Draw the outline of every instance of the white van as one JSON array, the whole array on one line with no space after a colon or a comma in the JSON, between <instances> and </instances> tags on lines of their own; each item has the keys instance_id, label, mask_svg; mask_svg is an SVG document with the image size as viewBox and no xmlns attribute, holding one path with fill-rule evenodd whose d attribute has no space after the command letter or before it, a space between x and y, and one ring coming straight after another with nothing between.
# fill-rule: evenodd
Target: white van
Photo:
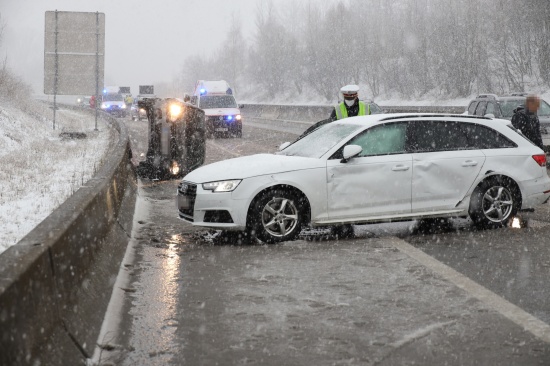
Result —
<instances>
[{"instance_id":1,"label":"white van","mask_svg":"<svg viewBox=\"0 0 550 366\"><path fill-rule=\"evenodd\" d=\"M225 80L213 81L199 80L196 84L191 103L205 111L205 119L207 136L211 137L215 135L242 137L242 119L239 107L236 101L232 90L230 86Z\"/></svg>"}]
</instances>

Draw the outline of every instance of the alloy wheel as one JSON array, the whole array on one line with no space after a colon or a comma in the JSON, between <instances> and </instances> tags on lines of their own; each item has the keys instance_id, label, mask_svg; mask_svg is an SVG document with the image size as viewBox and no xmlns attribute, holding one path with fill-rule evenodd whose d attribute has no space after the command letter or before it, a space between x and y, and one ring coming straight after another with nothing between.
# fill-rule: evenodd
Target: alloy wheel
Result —
<instances>
[{"instance_id":1,"label":"alloy wheel","mask_svg":"<svg viewBox=\"0 0 550 366\"><path fill-rule=\"evenodd\" d=\"M511 191L507 187L499 186L493 186L486 191L483 197L482 202L483 213L487 219L494 223L502 223L508 219L513 209L513 200Z\"/></svg>"},{"instance_id":2,"label":"alloy wheel","mask_svg":"<svg viewBox=\"0 0 550 366\"><path fill-rule=\"evenodd\" d=\"M264 206L261 216L262 224L265 230L271 235L275 237L283 237L294 230L298 222L298 216L299 212L293 201L285 198L274 198Z\"/></svg>"}]
</instances>

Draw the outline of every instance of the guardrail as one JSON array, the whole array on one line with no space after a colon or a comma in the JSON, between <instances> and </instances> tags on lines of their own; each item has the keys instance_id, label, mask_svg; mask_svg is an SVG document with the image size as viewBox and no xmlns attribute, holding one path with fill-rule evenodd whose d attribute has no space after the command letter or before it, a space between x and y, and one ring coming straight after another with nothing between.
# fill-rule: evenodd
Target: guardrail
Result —
<instances>
[{"instance_id":1,"label":"guardrail","mask_svg":"<svg viewBox=\"0 0 550 366\"><path fill-rule=\"evenodd\" d=\"M17 365L80 364L93 353L104 315L111 295L115 277L126 249L131 228L136 195L135 173L130 162L131 153L128 132L125 126L109 116L101 116L118 130L118 139L107 160L96 175L19 242L0 255L0 365Z\"/></svg>"},{"instance_id":2,"label":"guardrail","mask_svg":"<svg viewBox=\"0 0 550 366\"><path fill-rule=\"evenodd\" d=\"M306 122L313 123L328 118L333 110L334 106L330 105L299 105L255 104L245 104L241 111L245 117L249 117L269 120L273 120L293 122ZM465 111L465 106L380 106L388 113L445 113L460 114Z\"/></svg>"}]
</instances>

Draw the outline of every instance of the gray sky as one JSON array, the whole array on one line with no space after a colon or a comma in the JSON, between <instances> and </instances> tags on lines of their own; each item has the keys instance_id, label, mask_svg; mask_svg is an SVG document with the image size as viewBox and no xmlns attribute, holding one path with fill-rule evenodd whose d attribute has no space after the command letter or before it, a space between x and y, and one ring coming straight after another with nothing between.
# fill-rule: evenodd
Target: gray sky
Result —
<instances>
[{"instance_id":1,"label":"gray sky","mask_svg":"<svg viewBox=\"0 0 550 366\"><path fill-rule=\"evenodd\" d=\"M254 26L254 16L257 0L89 0L0 0L0 12L5 28L0 55L2 59L7 55L8 67L31 84L36 93L42 94L43 88L44 19L46 11L57 10L61 11L102 12L106 14L106 56L105 85L131 86L133 94L137 94L137 86L159 82L168 82L177 77L186 57L193 54L208 55L219 46L225 37L224 33L229 27L232 15L240 17L245 34L250 33Z\"/></svg>"}]
</instances>

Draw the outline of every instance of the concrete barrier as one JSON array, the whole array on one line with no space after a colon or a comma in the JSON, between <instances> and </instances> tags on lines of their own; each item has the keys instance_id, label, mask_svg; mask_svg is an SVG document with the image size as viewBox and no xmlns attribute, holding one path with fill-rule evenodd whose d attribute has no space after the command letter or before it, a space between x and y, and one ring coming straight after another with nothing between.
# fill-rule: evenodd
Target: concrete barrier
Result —
<instances>
[{"instance_id":1,"label":"concrete barrier","mask_svg":"<svg viewBox=\"0 0 550 366\"><path fill-rule=\"evenodd\" d=\"M118 140L109 152L108 159L96 175L19 242L0 255L0 365L81 365L93 352L117 273L126 248L131 227L136 195L135 173L130 161L131 154L128 132L125 126L112 118L102 115L113 126L118 129Z\"/></svg>"},{"instance_id":2,"label":"concrete barrier","mask_svg":"<svg viewBox=\"0 0 550 366\"><path fill-rule=\"evenodd\" d=\"M259 104L245 104L241 111L244 117L248 117L276 121L305 122L313 123L328 118L333 110L334 106L330 105L281 105ZM465 106L380 106L388 113L441 113L460 114L465 111Z\"/></svg>"}]
</instances>

